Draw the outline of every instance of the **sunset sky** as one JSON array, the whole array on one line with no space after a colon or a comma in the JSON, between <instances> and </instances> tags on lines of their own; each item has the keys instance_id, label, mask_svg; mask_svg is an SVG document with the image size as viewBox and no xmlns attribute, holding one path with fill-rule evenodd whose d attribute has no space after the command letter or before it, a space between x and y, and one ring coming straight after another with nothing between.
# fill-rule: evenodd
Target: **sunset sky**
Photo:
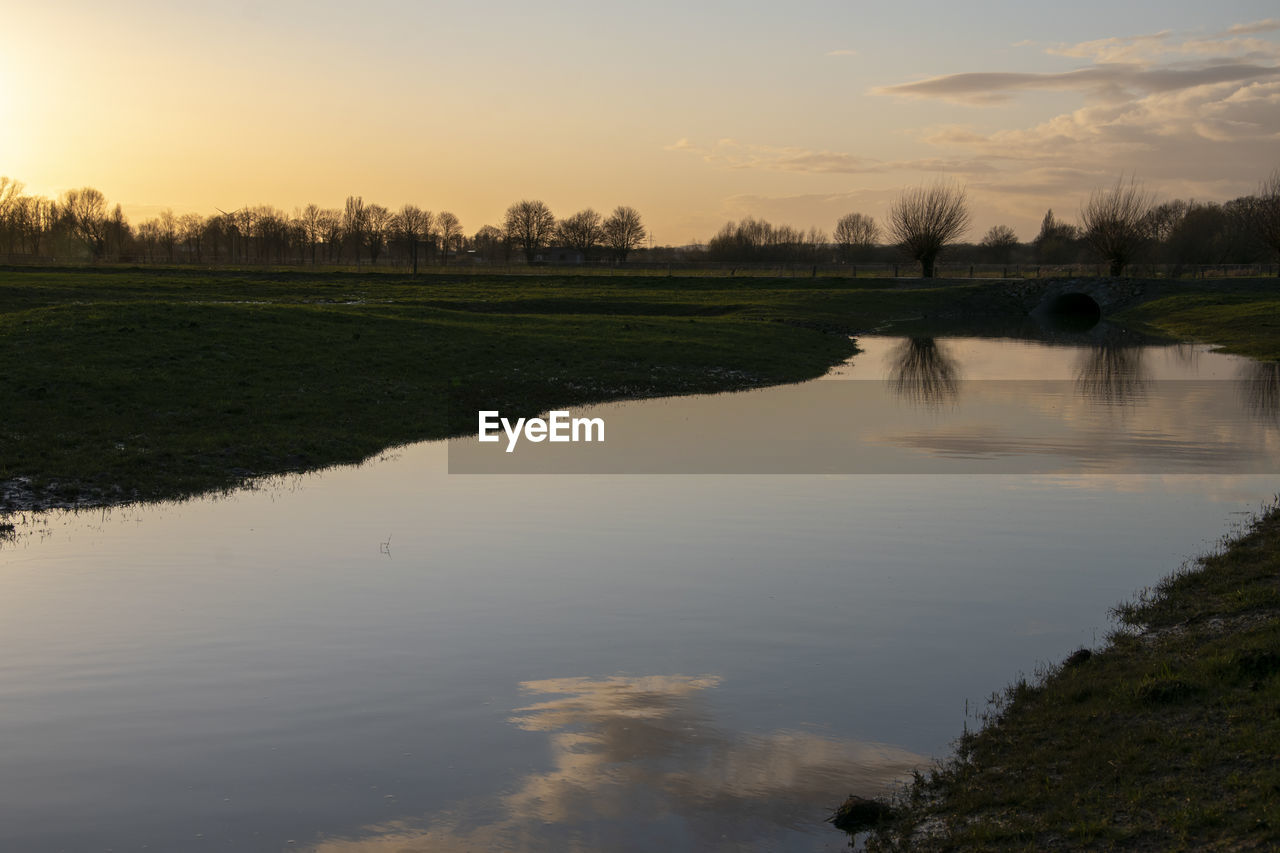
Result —
<instances>
[{"instance_id":1,"label":"sunset sky","mask_svg":"<svg viewBox=\"0 0 1280 853\"><path fill-rule=\"evenodd\" d=\"M947 175L966 183L973 201L975 241L992 224L1007 223L1030 240L1046 207L1071 220L1090 189L1132 172L1160 196L1222 200L1249 192L1280 162L1280 19L1272 2L1052 3L668 2L442 3L404 0L187 3L53 1L7 5L0 65L0 172L47 196L81 185L97 186L136 222L166 208L204 213L251 204L338 206L349 193L395 208L406 202L458 214L467 233L498 221L511 201L540 197L559 215L629 204L641 210L658 245L704 241L727 220L750 215L830 231L838 215L857 210L879 217L901 187Z\"/></svg>"}]
</instances>

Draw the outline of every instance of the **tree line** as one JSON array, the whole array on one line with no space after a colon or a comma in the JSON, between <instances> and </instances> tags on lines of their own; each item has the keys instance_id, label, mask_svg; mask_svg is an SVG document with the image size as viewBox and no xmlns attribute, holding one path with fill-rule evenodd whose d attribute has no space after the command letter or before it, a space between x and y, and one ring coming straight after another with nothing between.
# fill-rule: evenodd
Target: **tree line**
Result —
<instances>
[{"instance_id":1,"label":"tree line","mask_svg":"<svg viewBox=\"0 0 1280 853\"><path fill-rule=\"evenodd\" d=\"M960 242L970 225L971 215L964 187L949 181L905 189L890 206L883 227L868 215L853 212L838 219L831 239L820 228L805 231L752 218L727 223L704 247L707 260L734 262L793 262L890 263L904 259L919 263L923 276L932 277L943 254L956 263L1069 265L1103 263L1113 277L1137 263L1166 265L1175 276L1190 266L1270 262L1280 257L1280 168L1261 182L1256 193L1223 203L1176 199L1159 203L1137 180L1120 178L1114 186L1095 189L1080 210L1079 225L1060 219L1049 208L1034 239L1023 243L1009 225L993 225L978 242Z\"/></svg>"},{"instance_id":2,"label":"tree line","mask_svg":"<svg viewBox=\"0 0 1280 853\"><path fill-rule=\"evenodd\" d=\"M450 264L462 259L493 263L543 263L551 246L572 251L572 263L624 262L644 246L649 234L638 211L622 204L606 216L589 208L559 219L543 201L521 200L508 208L499 226L485 225L469 236L451 211L433 212L408 203L396 211L351 195L340 209L311 204L291 214L264 204L206 216L164 212L135 226L97 190L89 187L66 192L56 200L24 193L22 183L0 176L0 248L12 259L68 258L146 263L388 265ZM1103 262L1113 276L1138 263L1167 265L1176 276L1187 266L1270 262L1280 256L1280 172L1279 168L1260 183L1257 192L1222 203L1178 199L1160 202L1133 178L1094 190L1080 209L1078 225L1047 211L1034 238L1023 243L1009 225L993 225L978 242L962 242L972 218L964 186L945 180L904 190L890 206L883 224L857 211L841 216L830 235L819 228L800 229L751 217L726 224L704 245L645 252L655 259L731 263L889 263L904 259L918 263L923 276L932 277L943 254L953 263L1070 265Z\"/></svg>"},{"instance_id":3,"label":"tree line","mask_svg":"<svg viewBox=\"0 0 1280 853\"><path fill-rule=\"evenodd\" d=\"M113 207L99 190L89 187L67 191L56 200L24 193L23 183L0 176L0 251L13 259L72 258L77 260L155 263L316 265L393 265L411 267L416 272L420 264L449 264L465 258L496 263L539 263L543 252L553 246L565 246L579 253L581 262L626 261L629 254L644 245L648 235L639 211L621 204L605 217L589 208L559 220L544 202L523 200L508 207L500 226L487 225L467 236L458 217L449 211L433 212L409 203L394 211L356 195L347 198L342 208L325 208L313 203L289 213L268 205L248 206L207 216L191 213L178 216L170 209L132 226L117 203Z\"/></svg>"}]
</instances>

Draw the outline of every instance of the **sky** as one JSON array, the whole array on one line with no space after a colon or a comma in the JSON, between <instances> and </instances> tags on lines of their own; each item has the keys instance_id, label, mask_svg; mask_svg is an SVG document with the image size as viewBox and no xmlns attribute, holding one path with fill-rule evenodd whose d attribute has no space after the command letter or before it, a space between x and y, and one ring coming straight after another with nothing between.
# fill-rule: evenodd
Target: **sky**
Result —
<instances>
[{"instance_id":1,"label":"sky","mask_svg":"<svg viewBox=\"0 0 1280 853\"><path fill-rule=\"evenodd\" d=\"M902 188L945 179L963 183L972 203L974 241L994 224L1010 224L1024 241L1033 238L1046 208L1071 221L1091 190L1133 176L1158 196L1221 201L1251 192L1280 162L1280 13L1272 2L895 2L657 2L372 0L120 2L2 0L5 43L0 55L0 172L51 198L70 188L95 185L137 222L165 209L206 214L250 204L339 206L349 194L396 209L405 202L458 214L467 233L500 221L507 206L521 199L542 199L560 216L628 204L640 210L658 246L704 242L727 221L749 216L831 232L838 216L856 211L880 218Z\"/></svg>"}]
</instances>

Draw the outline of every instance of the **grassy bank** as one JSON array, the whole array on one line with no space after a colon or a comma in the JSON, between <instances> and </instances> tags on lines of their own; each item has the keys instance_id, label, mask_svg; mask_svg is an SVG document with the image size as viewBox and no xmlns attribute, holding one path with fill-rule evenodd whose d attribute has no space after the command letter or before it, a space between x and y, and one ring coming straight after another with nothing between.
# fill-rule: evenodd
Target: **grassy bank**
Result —
<instances>
[{"instance_id":1,"label":"grassy bank","mask_svg":"<svg viewBox=\"0 0 1280 853\"><path fill-rule=\"evenodd\" d=\"M1121 321L1146 325L1174 337L1212 342L1231 352L1266 361L1280 361L1280 284L1276 284L1267 292L1235 292L1211 289L1172 295L1150 301L1125 312L1119 317Z\"/></svg>"},{"instance_id":2,"label":"grassy bank","mask_svg":"<svg viewBox=\"0 0 1280 853\"><path fill-rule=\"evenodd\" d=\"M1172 576L1134 602L1116 609L1121 625L1100 653L1079 652L1033 681L1019 681L997 698L984 728L961 738L955 758L911 787L892 821L881 825L869 842L869 850L1005 849L1270 850L1280 843L1280 512L1272 511L1240 538Z\"/></svg>"},{"instance_id":3,"label":"grassy bank","mask_svg":"<svg viewBox=\"0 0 1280 853\"><path fill-rule=\"evenodd\" d=\"M471 431L477 407L521 414L609 399L737 389L813 378L855 351L846 333L904 316L915 316L982 295L977 287L894 290L892 283L793 279L753 279L479 276L148 270L0 271L0 407L0 510L177 497L236 485L246 477L358 461L391 445Z\"/></svg>"}]
</instances>

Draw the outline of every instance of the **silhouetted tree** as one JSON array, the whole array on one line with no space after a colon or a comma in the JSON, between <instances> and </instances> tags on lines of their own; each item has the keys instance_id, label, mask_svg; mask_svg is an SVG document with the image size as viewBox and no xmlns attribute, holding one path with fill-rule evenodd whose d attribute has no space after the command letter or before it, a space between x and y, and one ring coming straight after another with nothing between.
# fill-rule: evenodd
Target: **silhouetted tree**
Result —
<instances>
[{"instance_id":1,"label":"silhouetted tree","mask_svg":"<svg viewBox=\"0 0 1280 853\"><path fill-rule=\"evenodd\" d=\"M22 229L20 221L24 184L6 176L0 176L0 226L7 240L8 251L12 254L16 242L21 239Z\"/></svg>"},{"instance_id":2,"label":"silhouetted tree","mask_svg":"<svg viewBox=\"0 0 1280 853\"><path fill-rule=\"evenodd\" d=\"M1280 255L1280 167L1261 183L1254 205L1252 218L1255 232L1258 238L1273 254ZM1276 273L1280 276L1280 268Z\"/></svg>"},{"instance_id":3,"label":"silhouetted tree","mask_svg":"<svg viewBox=\"0 0 1280 853\"><path fill-rule=\"evenodd\" d=\"M580 252L585 260L589 258L603 239L603 232L600 215L592 209L588 208L560 221L557 227L557 241Z\"/></svg>"},{"instance_id":4,"label":"silhouetted tree","mask_svg":"<svg viewBox=\"0 0 1280 853\"><path fill-rule=\"evenodd\" d=\"M1008 263L1014 251L1019 244L1016 234L1011 227L1004 225L991 226L980 244L994 263Z\"/></svg>"},{"instance_id":5,"label":"silhouetted tree","mask_svg":"<svg viewBox=\"0 0 1280 853\"><path fill-rule=\"evenodd\" d=\"M473 247L477 256L482 259L490 262L505 261L509 260L507 245L500 230L490 225L485 225L476 232L472 239Z\"/></svg>"},{"instance_id":6,"label":"silhouetted tree","mask_svg":"<svg viewBox=\"0 0 1280 853\"><path fill-rule=\"evenodd\" d=\"M331 263L341 263L344 231L343 226L343 213L336 209L324 209L321 213L321 219L320 224L326 249L327 260Z\"/></svg>"},{"instance_id":7,"label":"silhouetted tree","mask_svg":"<svg viewBox=\"0 0 1280 853\"><path fill-rule=\"evenodd\" d=\"M369 204L366 209L366 241L371 263L375 265L384 247L388 232L392 222L392 215L386 207L376 204Z\"/></svg>"},{"instance_id":8,"label":"silhouetted tree","mask_svg":"<svg viewBox=\"0 0 1280 853\"><path fill-rule=\"evenodd\" d=\"M619 262L625 262L629 252L642 246L647 234L638 211L628 206L618 206L602 223L602 242Z\"/></svg>"},{"instance_id":9,"label":"silhouetted tree","mask_svg":"<svg viewBox=\"0 0 1280 853\"><path fill-rule=\"evenodd\" d=\"M954 183L940 181L928 187L922 186L905 190L891 206L889 212L889 231L895 241L907 256L922 263L922 277L933 278L936 259L946 246L954 242L968 228L970 217L964 188Z\"/></svg>"},{"instance_id":10,"label":"silhouetted tree","mask_svg":"<svg viewBox=\"0 0 1280 853\"><path fill-rule=\"evenodd\" d=\"M409 247L411 256L413 274L418 272L418 249L421 242L426 239L430 233L433 222L433 214L412 204L405 204L396 216L393 227L397 237Z\"/></svg>"},{"instance_id":11,"label":"silhouetted tree","mask_svg":"<svg viewBox=\"0 0 1280 853\"><path fill-rule=\"evenodd\" d=\"M167 259L170 264L174 263L175 257L175 248L179 237L177 219L171 208L160 212L158 219L158 229L159 244L164 251Z\"/></svg>"},{"instance_id":12,"label":"silhouetted tree","mask_svg":"<svg viewBox=\"0 0 1280 853\"><path fill-rule=\"evenodd\" d=\"M1135 181L1125 182L1121 177L1113 188L1094 190L1080 212L1085 240L1097 255L1109 264L1110 276L1121 276L1126 265L1133 261L1149 237L1149 215L1153 205L1153 198Z\"/></svg>"},{"instance_id":13,"label":"silhouetted tree","mask_svg":"<svg viewBox=\"0 0 1280 853\"><path fill-rule=\"evenodd\" d=\"M1041 263L1068 263L1073 261L1077 254L1077 243L1080 237L1078 228L1055 218L1052 209L1049 209L1043 218L1039 233L1033 242L1035 259Z\"/></svg>"},{"instance_id":14,"label":"silhouetted tree","mask_svg":"<svg viewBox=\"0 0 1280 853\"><path fill-rule=\"evenodd\" d=\"M1165 236L1164 243L1164 257L1175 265L1174 274L1180 274L1182 265L1193 264L1214 264L1227 262L1238 240L1238 235L1233 234L1231 219L1221 205L1192 202L1184 206L1184 211Z\"/></svg>"},{"instance_id":15,"label":"silhouetted tree","mask_svg":"<svg viewBox=\"0 0 1280 853\"><path fill-rule=\"evenodd\" d=\"M12 213L14 225L21 236L25 251L33 255L38 255L42 244L47 236L53 233L58 217L57 205L43 196L21 196L17 201Z\"/></svg>"},{"instance_id":16,"label":"silhouetted tree","mask_svg":"<svg viewBox=\"0 0 1280 853\"><path fill-rule=\"evenodd\" d=\"M73 234L87 246L94 261L101 259L106 254L107 240L107 229L109 215L106 208L106 200L102 193L95 188L86 187L67 191L63 196L59 206Z\"/></svg>"},{"instance_id":17,"label":"silhouetted tree","mask_svg":"<svg viewBox=\"0 0 1280 853\"><path fill-rule=\"evenodd\" d=\"M297 217L309 250L311 263L314 267L316 261L317 247L324 238L324 210L315 204L309 204L300 211Z\"/></svg>"},{"instance_id":18,"label":"silhouetted tree","mask_svg":"<svg viewBox=\"0 0 1280 853\"><path fill-rule=\"evenodd\" d=\"M444 211L437 216L437 229L440 236L444 264L448 263L451 250L456 250L458 242L462 235L462 229L458 218L450 212Z\"/></svg>"},{"instance_id":19,"label":"silhouetted tree","mask_svg":"<svg viewBox=\"0 0 1280 853\"><path fill-rule=\"evenodd\" d=\"M507 242L512 246L517 247L525 254L526 262L532 264L539 250L547 246L554 233L556 222L555 218L548 206L540 201L523 200L509 207L504 218L504 231Z\"/></svg>"},{"instance_id":20,"label":"silhouetted tree","mask_svg":"<svg viewBox=\"0 0 1280 853\"><path fill-rule=\"evenodd\" d=\"M842 260L848 261L863 260L869 255L879 238L879 228L872 217L857 212L846 214L837 221L834 238Z\"/></svg>"},{"instance_id":21,"label":"silhouetted tree","mask_svg":"<svg viewBox=\"0 0 1280 853\"><path fill-rule=\"evenodd\" d=\"M353 251L358 267L368 225L368 217L367 210L362 197L358 196L350 196L346 199L342 219L342 228L345 239L353 246Z\"/></svg>"},{"instance_id":22,"label":"silhouetted tree","mask_svg":"<svg viewBox=\"0 0 1280 853\"><path fill-rule=\"evenodd\" d=\"M188 260L193 260L197 263L203 263L203 240L205 232L205 220L198 214L184 214L178 221L178 229L180 237L186 245Z\"/></svg>"}]
</instances>

